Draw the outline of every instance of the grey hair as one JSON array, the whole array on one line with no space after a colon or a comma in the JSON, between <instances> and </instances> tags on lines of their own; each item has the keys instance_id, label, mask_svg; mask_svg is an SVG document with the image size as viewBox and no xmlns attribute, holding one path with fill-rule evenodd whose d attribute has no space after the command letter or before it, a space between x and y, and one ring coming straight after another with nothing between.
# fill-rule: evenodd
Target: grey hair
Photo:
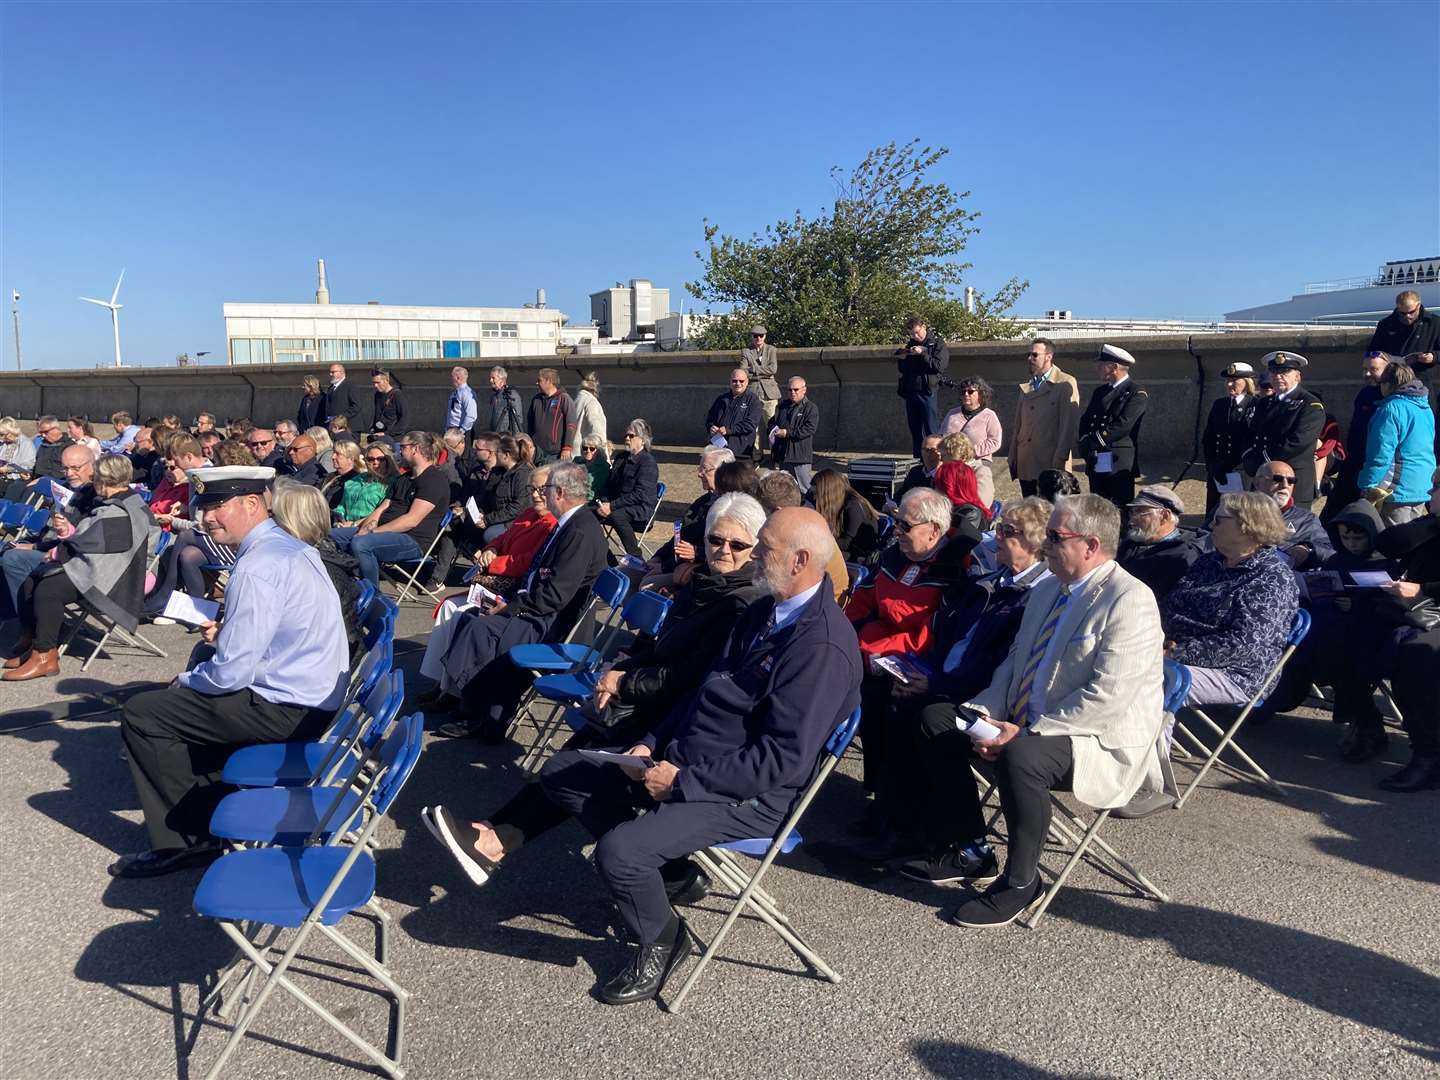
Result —
<instances>
[{"instance_id":1,"label":"grey hair","mask_svg":"<svg viewBox=\"0 0 1440 1080\"><path fill-rule=\"evenodd\" d=\"M122 455L106 454L100 458L95 470L95 481L97 486L114 487L128 487L133 477L134 467L130 459Z\"/></svg>"},{"instance_id":2,"label":"grey hair","mask_svg":"<svg viewBox=\"0 0 1440 1080\"><path fill-rule=\"evenodd\" d=\"M302 434L308 436L315 442L317 453L323 454L334 449L334 443L326 429L319 426L313 426L305 430Z\"/></svg>"},{"instance_id":3,"label":"grey hair","mask_svg":"<svg viewBox=\"0 0 1440 1080\"><path fill-rule=\"evenodd\" d=\"M933 523L939 527L943 533L951 528L953 516L953 506L950 500L944 493L928 487L910 489L900 500L900 509L909 510L916 514L921 522Z\"/></svg>"},{"instance_id":4,"label":"grey hair","mask_svg":"<svg viewBox=\"0 0 1440 1080\"><path fill-rule=\"evenodd\" d=\"M7 416L5 417L0 417L0 435L20 436L21 430L18 421L12 417Z\"/></svg>"},{"instance_id":5,"label":"grey hair","mask_svg":"<svg viewBox=\"0 0 1440 1080\"><path fill-rule=\"evenodd\" d=\"M588 500L590 493L590 480L588 471L585 466L572 462L562 462L552 466L549 483L559 493L571 501L584 502Z\"/></svg>"},{"instance_id":6,"label":"grey hair","mask_svg":"<svg viewBox=\"0 0 1440 1080\"><path fill-rule=\"evenodd\" d=\"M490 373L493 374L498 375L508 380L508 371L503 365L495 365L490 369Z\"/></svg>"},{"instance_id":7,"label":"grey hair","mask_svg":"<svg viewBox=\"0 0 1440 1080\"><path fill-rule=\"evenodd\" d=\"M644 419L637 418L629 422L626 427L627 432L633 432L639 435L644 449L651 450L653 435L651 427Z\"/></svg>"},{"instance_id":8,"label":"grey hair","mask_svg":"<svg viewBox=\"0 0 1440 1080\"><path fill-rule=\"evenodd\" d=\"M700 456L702 464L711 465L718 469L720 465L729 463L735 460L734 452L728 447L708 447L702 450Z\"/></svg>"},{"instance_id":9,"label":"grey hair","mask_svg":"<svg viewBox=\"0 0 1440 1080\"><path fill-rule=\"evenodd\" d=\"M766 513L759 501L748 494L732 492L720 495L712 504L707 514L705 525L708 533L719 520L730 520L744 530L748 538L755 540L766 519Z\"/></svg>"},{"instance_id":10,"label":"grey hair","mask_svg":"<svg viewBox=\"0 0 1440 1080\"><path fill-rule=\"evenodd\" d=\"M1058 496L1055 502L1055 511L1069 520L1073 531L1084 536L1093 536L1099 541L1102 551L1113 558L1118 548L1121 528L1121 517L1118 508L1107 499L1093 494Z\"/></svg>"},{"instance_id":11,"label":"grey hair","mask_svg":"<svg viewBox=\"0 0 1440 1080\"><path fill-rule=\"evenodd\" d=\"M311 546L315 546L328 537L331 524L330 509L324 495L316 488L282 475L274 479L271 494L271 509L277 524L294 537Z\"/></svg>"},{"instance_id":12,"label":"grey hair","mask_svg":"<svg viewBox=\"0 0 1440 1080\"><path fill-rule=\"evenodd\" d=\"M458 427L448 427L444 430L443 437L444 439L464 441L466 436L464 430Z\"/></svg>"}]
</instances>

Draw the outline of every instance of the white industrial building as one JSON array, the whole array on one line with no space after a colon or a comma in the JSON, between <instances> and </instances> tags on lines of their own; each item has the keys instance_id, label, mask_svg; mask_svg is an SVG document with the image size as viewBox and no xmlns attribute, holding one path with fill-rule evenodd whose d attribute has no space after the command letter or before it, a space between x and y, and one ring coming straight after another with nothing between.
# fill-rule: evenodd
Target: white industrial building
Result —
<instances>
[{"instance_id":1,"label":"white industrial building","mask_svg":"<svg viewBox=\"0 0 1440 1080\"><path fill-rule=\"evenodd\" d=\"M223 303L229 364L297 363L302 364L354 363L366 364L400 360L473 360L489 357L554 356L561 343L561 328L567 320L563 312L545 307L543 290L538 292L536 304L519 307L444 307L367 304L330 304L323 259L320 263L316 303Z\"/></svg>"},{"instance_id":2,"label":"white industrial building","mask_svg":"<svg viewBox=\"0 0 1440 1080\"><path fill-rule=\"evenodd\" d=\"M1289 300L1227 312L1224 318L1234 322L1340 323L1372 324L1394 310L1396 293L1406 290L1418 292L1425 307L1440 307L1440 257L1388 262L1380 266L1376 274L1364 277L1306 284L1303 293L1293 295Z\"/></svg>"},{"instance_id":3,"label":"white industrial building","mask_svg":"<svg viewBox=\"0 0 1440 1080\"><path fill-rule=\"evenodd\" d=\"M601 340L613 341L635 341L644 340L655 335L655 322L669 314L669 288L655 288L648 279L631 279L627 287L618 283L612 288L590 294L592 322L600 329Z\"/></svg>"}]
</instances>

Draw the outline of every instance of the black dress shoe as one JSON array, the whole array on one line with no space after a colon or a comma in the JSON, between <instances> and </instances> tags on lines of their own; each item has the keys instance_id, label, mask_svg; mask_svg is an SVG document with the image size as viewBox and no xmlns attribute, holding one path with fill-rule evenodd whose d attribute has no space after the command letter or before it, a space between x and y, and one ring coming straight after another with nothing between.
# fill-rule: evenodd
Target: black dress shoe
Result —
<instances>
[{"instance_id":1,"label":"black dress shoe","mask_svg":"<svg viewBox=\"0 0 1440 1080\"><path fill-rule=\"evenodd\" d=\"M458 699L453 695L443 690L438 686L417 696L413 701L414 706L430 712L451 711L458 703Z\"/></svg>"},{"instance_id":2,"label":"black dress shoe","mask_svg":"<svg viewBox=\"0 0 1440 1080\"><path fill-rule=\"evenodd\" d=\"M109 866L108 871L112 876L119 878L152 878L195 867L206 866L220 857L225 852L217 843L194 847L156 850L124 856Z\"/></svg>"},{"instance_id":3,"label":"black dress shoe","mask_svg":"<svg viewBox=\"0 0 1440 1080\"><path fill-rule=\"evenodd\" d=\"M610 1005L623 1005L652 1000L658 997L670 972L694 950L694 940L685 921L681 918L674 943L670 945L640 945L625 968L604 984L598 991L599 1000Z\"/></svg>"},{"instance_id":4,"label":"black dress shoe","mask_svg":"<svg viewBox=\"0 0 1440 1080\"><path fill-rule=\"evenodd\" d=\"M1363 726L1353 725L1350 732L1341 743L1341 759L1348 763L1357 764L1369 761L1383 753L1388 743L1388 736L1382 727Z\"/></svg>"},{"instance_id":5,"label":"black dress shoe","mask_svg":"<svg viewBox=\"0 0 1440 1080\"><path fill-rule=\"evenodd\" d=\"M1378 787L1388 791L1400 793L1411 793L1424 790L1440 789L1440 755L1420 755L1416 754L1402 770L1380 781Z\"/></svg>"},{"instance_id":6,"label":"black dress shoe","mask_svg":"<svg viewBox=\"0 0 1440 1080\"><path fill-rule=\"evenodd\" d=\"M697 865L692 862L687 864L687 872L673 880L665 880L666 894L672 905L679 906L693 905L708 896L713 884L707 874Z\"/></svg>"}]
</instances>

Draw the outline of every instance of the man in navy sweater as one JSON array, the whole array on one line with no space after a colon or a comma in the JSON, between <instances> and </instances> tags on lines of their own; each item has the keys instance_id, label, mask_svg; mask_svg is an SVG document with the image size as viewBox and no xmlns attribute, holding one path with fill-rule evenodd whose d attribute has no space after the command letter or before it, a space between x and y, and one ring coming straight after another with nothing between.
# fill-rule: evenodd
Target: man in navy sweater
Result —
<instances>
[{"instance_id":1,"label":"man in navy sweater","mask_svg":"<svg viewBox=\"0 0 1440 1080\"><path fill-rule=\"evenodd\" d=\"M754 557L770 594L745 611L694 697L636 746L614 748L651 761L645 769L593 763L574 750L557 753L539 778L548 797L575 815L598 841L594 860L638 948L629 963L599 988L599 999L610 1004L628 1004L657 998L668 975L693 949L693 937L667 897L665 869L715 842L772 836L816 770L821 750L835 727L858 705L862 670L856 635L835 603L825 569L835 543L823 519L813 510L797 507L777 510L760 531ZM462 823L441 806L426 811L427 823L476 884L485 882L506 856L504 841L486 822Z\"/></svg>"}]
</instances>

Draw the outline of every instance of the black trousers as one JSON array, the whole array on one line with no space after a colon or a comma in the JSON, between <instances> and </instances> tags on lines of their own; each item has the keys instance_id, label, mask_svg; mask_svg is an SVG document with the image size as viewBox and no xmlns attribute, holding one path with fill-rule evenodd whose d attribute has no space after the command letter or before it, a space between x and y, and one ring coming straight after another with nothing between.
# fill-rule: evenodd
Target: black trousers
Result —
<instances>
[{"instance_id":1,"label":"black trousers","mask_svg":"<svg viewBox=\"0 0 1440 1080\"><path fill-rule=\"evenodd\" d=\"M1106 474L1089 471L1089 484L1091 493L1107 499L1119 508L1123 517L1129 504L1134 499L1136 474L1133 468L1125 468Z\"/></svg>"},{"instance_id":2,"label":"black trousers","mask_svg":"<svg viewBox=\"0 0 1440 1080\"><path fill-rule=\"evenodd\" d=\"M48 651L57 648L64 619L65 605L79 600L79 593L63 571L29 576L22 584L20 591L20 616L22 625L32 636L32 648L37 651Z\"/></svg>"},{"instance_id":3,"label":"black trousers","mask_svg":"<svg viewBox=\"0 0 1440 1080\"><path fill-rule=\"evenodd\" d=\"M1410 738L1412 753L1419 756L1440 756L1440 629L1405 635L1399 643L1391 676L1391 686L1396 704L1403 715L1405 729Z\"/></svg>"},{"instance_id":4,"label":"black trousers","mask_svg":"<svg viewBox=\"0 0 1440 1080\"><path fill-rule=\"evenodd\" d=\"M636 536L636 524L622 513L614 513L607 516L599 516L601 523L614 529L624 549L627 554L640 555L641 551Z\"/></svg>"},{"instance_id":5,"label":"black trousers","mask_svg":"<svg viewBox=\"0 0 1440 1080\"><path fill-rule=\"evenodd\" d=\"M1019 479L1018 483L1021 491L1022 497L1031 497L1038 494L1038 480L1029 480Z\"/></svg>"},{"instance_id":6,"label":"black trousers","mask_svg":"<svg viewBox=\"0 0 1440 1080\"><path fill-rule=\"evenodd\" d=\"M514 618L502 614L481 616L466 614L443 661L451 681L460 685L461 716L470 728L491 731L502 728L529 683L529 673L517 668L507 657L509 650L517 645L537 643L543 635L540 627L526 619Z\"/></svg>"},{"instance_id":7,"label":"black trousers","mask_svg":"<svg viewBox=\"0 0 1440 1080\"><path fill-rule=\"evenodd\" d=\"M125 704L121 730L153 850L190 847L209 837L209 823L216 804L233 789L219 781L228 754L245 745L317 738L333 717L333 712L270 702L249 689L211 697L180 686L139 693Z\"/></svg>"},{"instance_id":8,"label":"black trousers","mask_svg":"<svg viewBox=\"0 0 1440 1080\"><path fill-rule=\"evenodd\" d=\"M723 802L652 802L641 784L631 781L617 766L587 762L577 751L560 751L543 768L539 781L550 799L578 820L597 841L594 862L637 944L656 944L673 932L674 911L667 896L662 868L710 845L732 840L772 836L785 815L749 801L737 805Z\"/></svg>"},{"instance_id":9,"label":"black trousers","mask_svg":"<svg viewBox=\"0 0 1440 1080\"><path fill-rule=\"evenodd\" d=\"M971 739L957 728L955 706L946 699L932 699L921 707L915 717L917 740L913 761L918 767L923 788L915 794L918 813L927 840L937 850L957 843L963 844L984 839L986 829L978 792L970 773L971 764L980 760L973 753Z\"/></svg>"}]
</instances>

